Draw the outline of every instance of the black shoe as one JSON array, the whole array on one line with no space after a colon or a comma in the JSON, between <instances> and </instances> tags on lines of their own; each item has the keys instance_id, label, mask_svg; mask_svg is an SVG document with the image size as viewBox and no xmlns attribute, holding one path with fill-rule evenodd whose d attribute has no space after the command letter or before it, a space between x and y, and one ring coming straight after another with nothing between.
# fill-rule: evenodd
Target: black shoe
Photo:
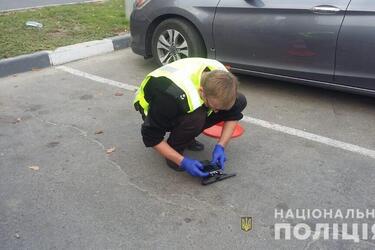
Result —
<instances>
[{"instance_id":1,"label":"black shoe","mask_svg":"<svg viewBox=\"0 0 375 250\"><path fill-rule=\"evenodd\" d=\"M174 170L180 172L185 171L175 163L167 159L166 158L166 162L169 167Z\"/></svg>"},{"instance_id":2,"label":"black shoe","mask_svg":"<svg viewBox=\"0 0 375 250\"><path fill-rule=\"evenodd\" d=\"M188 145L187 149L191 151L203 151L204 149L204 144L203 144L198 141L194 139L190 145Z\"/></svg>"}]
</instances>

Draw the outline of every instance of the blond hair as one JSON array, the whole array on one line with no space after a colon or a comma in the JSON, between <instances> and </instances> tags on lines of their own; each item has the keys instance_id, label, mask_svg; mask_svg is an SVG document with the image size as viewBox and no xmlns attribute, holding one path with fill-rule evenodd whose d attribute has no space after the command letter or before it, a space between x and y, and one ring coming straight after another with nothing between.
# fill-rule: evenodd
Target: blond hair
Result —
<instances>
[{"instance_id":1,"label":"blond hair","mask_svg":"<svg viewBox=\"0 0 375 250\"><path fill-rule=\"evenodd\" d=\"M214 71L204 72L202 75L201 82L201 86L204 92L206 97L214 98L221 102L222 106L227 109L231 108L236 100L237 94L237 90L239 83L236 77L231 73L227 71L221 70L212 70Z\"/></svg>"}]
</instances>

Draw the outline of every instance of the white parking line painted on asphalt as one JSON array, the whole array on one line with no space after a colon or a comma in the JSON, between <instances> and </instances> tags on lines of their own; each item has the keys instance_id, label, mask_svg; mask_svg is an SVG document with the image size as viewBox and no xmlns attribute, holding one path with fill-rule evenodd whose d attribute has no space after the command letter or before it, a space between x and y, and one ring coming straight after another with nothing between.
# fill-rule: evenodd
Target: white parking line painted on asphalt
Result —
<instances>
[{"instance_id":1,"label":"white parking line painted on asphalt","mask_svg":"<svg viewBox=\"0 0 375 250\"><path fill-rule=\"evenodd\" d=\"M313 141L330 146L352 152L360 154L375 159L375 150L368 149L357 145L344 142L311 133L270 122L246 116L245 115L241 121L276 131L291 135ZM66 72L95 81L107 84L128 90L133 91L137 91L138 87L104 78L84 72L65 66L60 66L55 68L57 68Z\"/></svg>"},{"instance_id":2,"label":"white parking line painted on asphalt","mask_svg":"<svg viewBox=\"0 0 375 250\"><path fill-rule=\"evenodd\" d=\"M133 91L135 92L138 88L138 87L131 85L123 83L105 78L100 77L95 75L84 72L65 66L58 66L56 68L61 70L72 74L78 76L102 83L103 83L114 86L124 89L128 90Z\"/></svg>"},{"instance_id":3,"label":"white parking line painted on asphalt","mask_svg":"<svg viewBox=\"0 0 375 250\"><path fill-rule=\"evenodd\" d=\"M302 138L313 141L328 145L334 147L353 152L358 153L362 155L370 157L375 159L375 150L371 150L360 146L344 142L329 138L311 133L296 129L277 124L262 120L246 116L245 115L241 121L242 121L273 130Z\"/></svg>"}]
</instances>

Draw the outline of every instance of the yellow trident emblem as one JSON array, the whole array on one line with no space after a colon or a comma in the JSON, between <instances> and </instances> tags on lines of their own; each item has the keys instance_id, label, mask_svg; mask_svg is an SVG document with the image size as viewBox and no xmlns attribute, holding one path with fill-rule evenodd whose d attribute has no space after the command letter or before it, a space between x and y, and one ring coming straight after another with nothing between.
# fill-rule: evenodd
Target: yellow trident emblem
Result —
<instances>
[{"instance_id":1,"label":"yellow trident emblem","mask_svg":"<svg viewBox=\"0 0 375 250\"><path fill-rule=\"evenodd\" d=\"M241 229L246 232L250 231L252 228L252 217L241 217Z\"/></svg>"}]
</instances>

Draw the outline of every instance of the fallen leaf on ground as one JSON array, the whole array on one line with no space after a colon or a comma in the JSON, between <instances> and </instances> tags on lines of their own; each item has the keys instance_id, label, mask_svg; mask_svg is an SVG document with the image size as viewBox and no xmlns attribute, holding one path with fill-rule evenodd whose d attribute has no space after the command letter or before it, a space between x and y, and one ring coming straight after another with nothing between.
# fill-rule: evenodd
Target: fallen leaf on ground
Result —
<instances>
[{"instance_id":1,"label":"fallen leaf on ground","mask_svg":"<svg viewBox=\"0 0 375 250\"><path fill-rule=\"evenodd\" d=\"M109 154L113 153L116 149L117 148L113 147L111 148L106 150L106 153Z\"/></svg>"},{"instance_id":2,"label":"fallen leaf on ground","mask_svg":"<svg viewBox=\"0 0 375 250\"><path fill-rule=\"evenodd\" d=\"M39 170L39 166L30 166L29 168L35 171L38 171Z\"/></svg>"},{"instance_id":3,"label":"fallen leaf on ground","mask_svg":"<svg viewBox=\"0 0 375 250\"><path fill-rule=\"evenodd\" d=\"M115 96L123 96L125 94L121 92L117 92L116 91Z\"/></svg>"},{"instance_id":4,"label":"fallen leaf on ground","mask_svg":"<svg viewBox=\"0 0 375 250\"><path fill-rule=\"evenodd\" d=\"M101 134L105 132L102 130L97 130L96 129L95 134Z\"/></svg>"}]
</instances>

